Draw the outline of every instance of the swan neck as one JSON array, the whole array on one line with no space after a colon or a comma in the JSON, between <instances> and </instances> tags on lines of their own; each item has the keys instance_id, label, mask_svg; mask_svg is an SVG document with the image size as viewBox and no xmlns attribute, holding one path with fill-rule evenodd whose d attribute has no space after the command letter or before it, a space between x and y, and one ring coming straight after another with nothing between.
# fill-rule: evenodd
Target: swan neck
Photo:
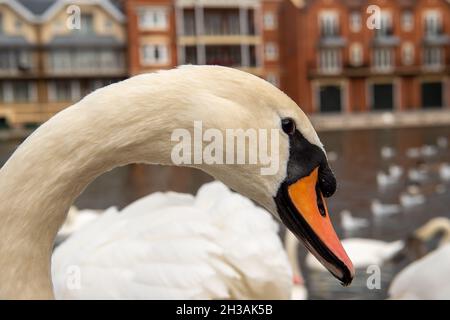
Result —
<instances>
[{"instance_id":1,"label":"swan neck","mask_svg":"<svg viewBox=\"0 0 450 320\"><path fill-rule=\"evenodd\" d=\"M19 147L0 171L0 233L2 237L0 248L0 298L48 299L53 297L51 278L51 256L55 237L66 217L69 208L90 182L103 173L116 167L134 163L170 164L170 129L162 124L162 119L170 118L170 108L166 105L158 106L158 99L151 99L156 93L149 89L149 80L142 78L127 81L97 91L73 106L61 112L38 129ZM174 127L183 125L172 120ZM143 105L153 100L154 106ZM159 92L159 96L167 96L163 92ZM125 92L131 88L132 92Z\"/></svg>"}]
</instances>

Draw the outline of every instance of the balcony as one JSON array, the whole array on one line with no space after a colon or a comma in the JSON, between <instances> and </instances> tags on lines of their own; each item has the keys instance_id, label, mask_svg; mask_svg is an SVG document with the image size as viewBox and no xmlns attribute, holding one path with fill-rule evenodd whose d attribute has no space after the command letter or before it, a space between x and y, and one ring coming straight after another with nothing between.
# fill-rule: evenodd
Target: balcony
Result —
<instances>
[{"instance_id":1,"label":"balcony","mask_svg":"<svg viewBox=\"0 0 450 320\"><path fill-rule=\"evenodd\" d=\"M51 50L47 53L46 66L46 74L54 76L80 75L93 76L115 76L120 77L126 75L127 72L125 60L125 52L121 50L95 49L89 49L57 49Z\"/></svg>"}]
</instances>

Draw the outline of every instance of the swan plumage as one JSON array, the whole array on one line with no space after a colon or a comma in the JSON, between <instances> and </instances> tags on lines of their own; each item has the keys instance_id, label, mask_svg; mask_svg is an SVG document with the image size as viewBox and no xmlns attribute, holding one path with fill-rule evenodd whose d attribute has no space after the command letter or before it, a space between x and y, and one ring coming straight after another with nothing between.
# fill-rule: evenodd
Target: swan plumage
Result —
<instances>
[{"instance_id":1,"label":"swan plumage","mask_svg":"<svg viewBox=\"0 0 450 320\"><path fill-rule=\"evenodd\" d=\"M371 210L373 215L376 216L387 216L399 213L401 210L400 206L396 204L386 204L377 199L374 199L371 204Z\"/></svg>"},{"instance_id":2,"label":"swan plumage","mask_svg":"<svg viewBox=\"0 0 450 320\"><path fill-rule=\"evenodd\" d=\"M391 284L389 291L390 299L401 299L410 300L414 299L429 300L431 299L436 300L444 299L446 300L450 298L450 284L447 280L450 276L450 244L447 244L409 265L396 276Z\"/></svg>"},{"instance_id":3,"label":"swan plumage","mask_svg":"<svg viewBox=\"0 0 450 320\"><path fill-rule=\"evenodd\" d=\"M350 211L346 210L345 210L341 212L341 225L344 230L349 231L357 230L363 228L369 227L369 223L368 219L356 217L354 217Z\"/></svg>"},{"instance_id":4,"label":"swan plumage","mask_svg":"<svg viewBox=\"0 0 450 320\"><path fill-rule=\"evenodd\" d=\"M56 298L64 299L286 299L290 297L292 285L291 268L278 235L278 225L266 211L256 206L249 200L231 191L219 181L202 186L196 197L190 195L173 193L155 193L137 201L120 211L112 207L97 219L75 233L54 251L52 271ZM81 285L77 291L65 285L72 274L66 271L77 265L81 276Z\"/></svg>"}]
</instances>

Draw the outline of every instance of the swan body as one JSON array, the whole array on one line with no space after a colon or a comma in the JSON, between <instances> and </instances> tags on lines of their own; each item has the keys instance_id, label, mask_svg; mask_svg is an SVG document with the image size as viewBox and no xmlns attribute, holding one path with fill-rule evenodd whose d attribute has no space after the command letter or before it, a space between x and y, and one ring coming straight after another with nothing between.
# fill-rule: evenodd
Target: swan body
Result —
<instances>
[{"instance_id":1,"label":"swan body","mask_svg":"<svg viewBox=\"0 0 450 320\"><path fill-rule=\"evenodd\" d=\"M66 238L84 226L97 219L102 211L96 210L79 210L73 206L69 211L66 220L61 228L58 232L57 236L62 238Z\"/></svg>"},{"instance_id":2,"label":"swan body","mask_svg":"<svg viewBox=\"0 0 450 320\"><path fill-rule=\"evenodd\" d=\"M450 164L445 163L440 166L439 171L440 178L445 181L446 181L450 180Z\"/></svg>"},{"instance_id":3,"label":"swan body","mask_svg":"<svg viewBox=\"0 0 450 320\"><path fill-rule=\"evenodd\" d=\"M401 207L399 205L395 204L384 204L382 203L378 200L373 200L371 204L371 209L374 216L387 216L399 213L401 211Z\"/></svg>"},{"instance_id":4,"label":"swan body","mask_svg":"<svg viewBox=\"0 0 450 320\"><path fill-rule=\"evenodd\" d=\"M176 69L140 75L97 90L57 114L32 133L13 154L0 170L0 249L0 298L15 299L53 299L54 295L51 274L51 257L54 241L70 207L87 186L99 176L115 168L134 163L187 166L202 170L244 196L256 202L282 221L322 262L335 277L345 284L350 284L354 275L354 269L333 228L328 214L321 214L326 208L319 199L332 196L336 190L336 180L328 164L324 148L310 121L294 101L274 86L259 77L235 69L216 66L185 66ZM266 146L252 162L223 161L235 158L235 148L225 148L216 137L225 137L229 130L266 132ZM189 143L198 131L196 126L198 122L215 142L207 145ZM208 151L215 155L212 162L210 156L203 162L203 155ZM187 143L183 153L177 152ZM116 253L126 256L126 252Z\"/></svg>"},{"instance_id":5,"label":"swan body","mask_svg":"<svg viewBox=\"0 0 450 320\"><path fill-rule=\"evenodd\" d=\"M442 149L446 149L448 146L448 138L442 136L437 139L437 143L438 147Z\"/></svg>"},{"instance_id":6,"label":"swan body","mask_svg":"<svg viewBox=\"0 0 450 320\"><path fill-rule=\"evenodd\" d=\"M421 154L421 149L419 148L411 148L406 151L406 153L407 157L411 159L415 159L420 158Z\"/></svg>"},{"instance_id":7,"label":"swan body","mask_svg":"<svg viewBox=\"0 0 450 320\"><path fill-rule=\"evenodd\" d=\"M342 243L354 263L355 268L365 268L371 265L376 265L381 266L386 261L393 257L404 248L404 241L399 241L391 242L391 243L378 240L359 238L342 239ZM325 271L325 270L315 258L308 253L306 260L306 265L310 270Z\"/></svg>"},{"instance_id":8,"label":"swan body","mask_svg":"<svg viewBox=\"0 0 450 320\"><path fill-rule=\"evenodd\" d=\"M366 219L352 216L351 212L347 210L345 210L341 212L341 226L342 226L344 230L350 231L357 230L363 228L365 228L369 226L369 221Z\"/></svg>"},{"instance_id":9,"label":"swan body","mask_svg":"<svg viewBox=\"0 0 450 320\"><path fill-rule=\"evenodd\" d=\"M378 172L377 177L377 182L380 187L382 187L392 185L398 183L403 174L403 170L402 168L398 166L393 165L389 167L389 171L390 172L386 173L382 171Z\"/></svg>"},{"instance_id":10,"label":"swan body","mask_svg":"<svg viewBox=\"0 0 450 320\"><path fill-rule=\"evenodd\" d=\"M395 150L393 148L384 146L381 150L381 154L382 158L387 159L393 158L395 155Z\"/></svg>"},{"instance_id":11,"label":"swan body","mask_svg":"<svg viewBox=\"0 0 450 320\"><path fill-rule=\"evenodd\" d=\"M433 300L450 299L450 283L447 281L450 276L450 244L447 244L430 253L424 257L414 262L401 271L393 280L389 289L389 293L390 299L421 300Z\"/></svg>"},{"instance_id":12,"label":"swan body","mask_svg":"<svg viewBox=\"0 0 450 320\"><path fill-rule=\"evenodd\" d=\"M400 195L400 202L403 207L408 208L419 206L425 203L426 202L426 198L423 194L417 193L413 194L409 192L405 192Z\"/></svg>"},{"instance_id":13,"label":"swan body","mask_svg":"<svg viewBox=\"0 0 450 320\"><path fill-rule=\"evenodd\" d=\"M231 191L219 181L202 186L196 196L172 193L158 193L142 198L119 212L114 207L108 210L96 220L76 232L54 251L52 268L55 296L59 299L286 299L290 297L292 286L292 274L288 259L278 236L278 225L264 209L256 207L251 201ZM66 284L74 275L68 271L72 270L77 265L80 276L80 286L75 290Z\"/></svg>"},{"instance_id":14,"label":"swan body","mask_svg":"<svg viewBox=\"0 0 450 320\"><path fill-rule=\"evenodd\" d=\"M421 149L421 154L426 157L432 157L436 155L437 155L438 151L437 147L436 147L432 145L423 145Z\"/></svg>"},{"instance_id":15,"label":"swan body","mask_svg":"<svg viewBox=\"0 0 450 320\"><path fill-rule=\"evenodd\" d=\"M410 169L408 172L408 176L411 181L416 182L422 182L427 180L428 178L428 174L426 170L424 169Z\"/></svg>"}]
</instances>

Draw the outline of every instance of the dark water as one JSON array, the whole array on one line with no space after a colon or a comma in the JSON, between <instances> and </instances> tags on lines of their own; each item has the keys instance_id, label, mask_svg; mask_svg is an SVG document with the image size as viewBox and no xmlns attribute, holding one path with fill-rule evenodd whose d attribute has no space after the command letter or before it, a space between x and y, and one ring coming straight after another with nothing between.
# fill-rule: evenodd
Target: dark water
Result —
<instances>
[{"instance_id":1,"label":"dark water","mask_svg":"<svg viewBox=\"0 0 450 320\"><path fill-rule=\"evenodd\" d=\"M377 186L376 177L378 170L386 170L392 164L397 164L406 169L416 166L419 161L406 158L405 152L408 148L419 147L425 144L435 144L438 137L450 138L450 127L428 128L326 132L319 134L328 151L334 151L339 158L331 164L336 174L339 185L338 191L328 204L338 232L343 237L353 237L370 238L391 241L405 238L411 232L434 216L450 216L450 185L447 183L447 191L441 195L429 191L426 204L405 211L397 215L381 219L373 219L370 208L372 199L377 198L386 203L398 203L399 194L409 183L406 178L393 187L381 189ZM92 183L75 203L80 208L103 209L113 206L123 207L133 201L152 192L170 190L180 192L195 193L201 185L211 180L209 176L199 171L183 168L152 166L129 166L112 171L102 176ZM389 282L401 266L389 266L382 267L382 290L367 290L366 285L366 277L365 270L358 270L355 282L351 288L343 288L327 273L312 273L303 268L311 299L350 299L357 298L378 299L385 298ZM372 222L369 227L352 234L346 234L340 227L338 213L345 209L350 210L355 216L368 218ZM0 142L0 164L4 163L20 142ZM450 161L450 152L448 148L433 157L422 160L431 165ZM381 158L380 149L384 146L393 147L396 151L396 156L388 161ZM440 183L438 177L434 175L422 186L427 190L434 190L434 186ZM302 252L302 258L306 255Z\"/></svg>"}]
</instances>

